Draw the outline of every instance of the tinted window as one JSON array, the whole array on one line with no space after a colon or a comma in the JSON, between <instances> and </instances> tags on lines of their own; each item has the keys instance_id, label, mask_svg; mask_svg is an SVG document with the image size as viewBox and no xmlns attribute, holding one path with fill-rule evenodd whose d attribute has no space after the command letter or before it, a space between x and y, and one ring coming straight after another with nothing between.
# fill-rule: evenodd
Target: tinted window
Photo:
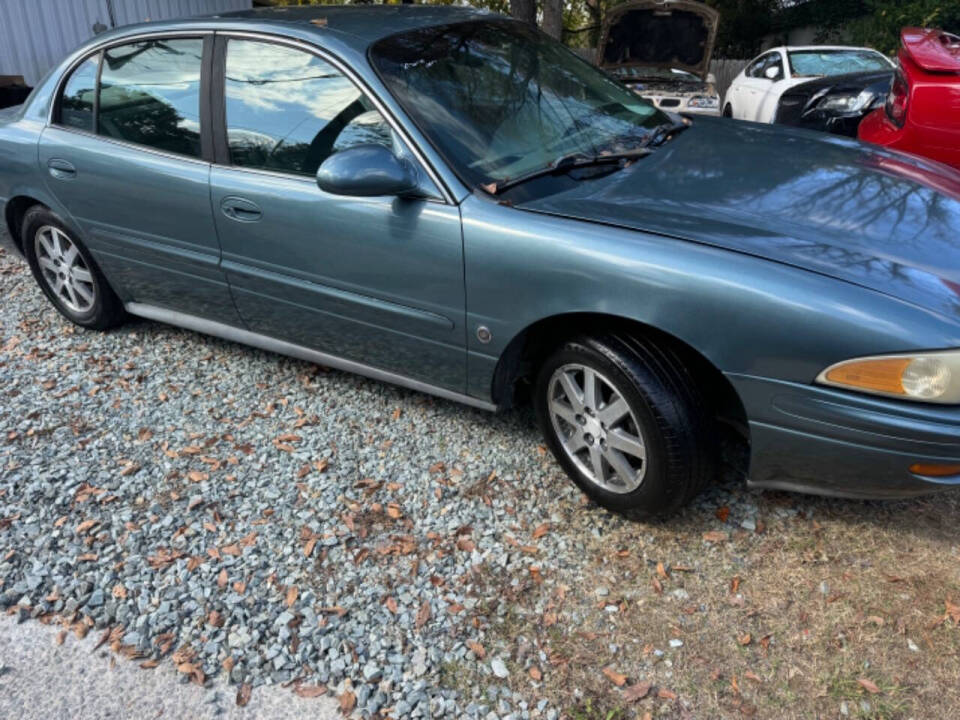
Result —
<instances>
[{"instance_id":1,"label":"tinted window","mask_svg":"<svg viewBox=\"0 0 960 720\"><path fill-rule=\"evenodd\" d=\"M64 87L60 102L60 123L66 126L92 132L94 128L94 102L99 54L85 60L75 68Z\"/></svg>"},{"instance_id":2,"label":"tinted window","mask_svg":"<svg viewBox=\"0 0 960 720\"><path fill-rule=\"evenodd\" d=\"M104 135L174 153L200 157L200 85L203 40L199 39L167 39L142 42L116 47L105 52L101 77L98 132Z\"/></svg>"},{"instance_id":3,"label":"tinted window","mask_svg":"<svg viewBox=\"0 0 960 720\"><path fill-rule=\"evenodd\" d=\"M227 48L225 90L227 137L231 163L237 165L313 176L324 159L333 153L361 143L378 143L393 148L395 144L391 130L383 118L350 80L328 63L312 54L275 44L243 40L230 40Z\"/></svg>"}]
</instances>

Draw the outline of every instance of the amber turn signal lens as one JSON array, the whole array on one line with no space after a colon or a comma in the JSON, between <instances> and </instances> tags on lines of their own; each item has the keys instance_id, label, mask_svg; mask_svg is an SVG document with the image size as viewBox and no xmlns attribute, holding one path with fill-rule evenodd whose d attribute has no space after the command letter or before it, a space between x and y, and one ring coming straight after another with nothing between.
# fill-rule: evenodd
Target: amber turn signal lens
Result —
<instances>
[{"instance_id":1,"label":"amber turn signal lens","mask_svg":"<svg viewBox=\"0 0 960 720\"><path fill-rule=\"evenodd\" d=\"M956 475L960 475L960 464L935 464L917 463L910 466L910 472L916 475L931 477L947 477Z\"/></svg>"},{"instance_id":2,"label":"amber turn signal lens","mask_svg":"<svg viewBox=\"0 0 960 720\"><path fill-rule=\"evenodd\" d=\"M906 395L902 382L904 372L911 363L912 358L896 358L855 361L836 366L826 373L826 379L830 382L838 385L897 395Z\"/></svg>"}]
</instances>

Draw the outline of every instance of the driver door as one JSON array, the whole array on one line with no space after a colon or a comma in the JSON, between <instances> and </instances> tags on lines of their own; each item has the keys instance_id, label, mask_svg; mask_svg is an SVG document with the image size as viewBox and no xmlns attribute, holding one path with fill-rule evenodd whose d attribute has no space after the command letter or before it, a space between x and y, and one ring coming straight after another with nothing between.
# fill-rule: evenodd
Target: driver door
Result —
<instances>
[{"instance_id":1,"label":"driver door","mask_svg":"<svg viewBox=\"0 0 960 720\"><path fill-rule=\"evenodd\" d=\"M403 157L410 150L356 85L333 65L313 53L264 40L219 37L214 66L222 69L214 79L215 108L223 97L224 118L216 140L217 161L211 172L211 199L223 253L222 265L242 319L253 331L458 392L465 388L464 284L461 227L458 207L446 204L436 186L421 172L426 199L336 196L319 190L315 171L329 155L361 143L380 143Z\"/></svg>"}]
</instances>

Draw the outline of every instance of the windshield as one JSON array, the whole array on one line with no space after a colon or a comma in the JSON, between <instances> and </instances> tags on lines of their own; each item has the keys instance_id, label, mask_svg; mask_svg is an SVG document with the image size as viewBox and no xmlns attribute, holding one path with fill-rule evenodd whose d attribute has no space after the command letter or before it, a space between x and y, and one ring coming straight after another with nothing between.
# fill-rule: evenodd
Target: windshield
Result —
<instances>
[{"instance_id":1,"label":"windshield","mask_svg":"<svg viewBox=\"0 0 960 720\"><path fill-rule=\"evenodd\" d=\"M536 30L512 21L484 20L421 29L392 36L377 43L371 51L372 62L396 99L463 179L474 185L498 183L547 167L560 159L575 154L591 155L621 152L637 147L655 126L669 122L669 118L619 83Z\"/></svg>"},{"instance_id":2,"label":"windshield","mask_svg":"<svg viewBox=\"0 0 960 720\"><path fill-rule=\"evenodd\" d=\"M817 77L837 75L849 73L891 70L893 65L886 57L876 52L865 50L806 50L802 51L789 51L788 55L792 75Z\"/></svg>"}]
</instances>

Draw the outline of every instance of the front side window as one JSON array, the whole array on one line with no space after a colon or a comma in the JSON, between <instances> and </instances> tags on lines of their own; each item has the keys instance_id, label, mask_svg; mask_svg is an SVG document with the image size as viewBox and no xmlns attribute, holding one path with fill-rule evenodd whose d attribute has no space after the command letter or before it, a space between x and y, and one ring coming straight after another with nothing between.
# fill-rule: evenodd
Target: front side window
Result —
<instances>
[{"instance_id":1,"label":"front side window","mask_svg":"<svg viewBox=\"0 0 960 720\"><path fill-rule=\"evenodd\" d=\"M482 20L420 29L388 37L372 47L372 62L395 98L460 175L473 185L500 183L546 167L569 155L582 154L593 156L636 148L656 126L668 122L667 116L615 80L540 33L512 21Z\"/></svg>"},{"instance_id":2,"label":"front side window","mask_svg":"<svg viewBox=\"0 0 960 720\"><path fill-rule=\"evenodd\" d=\"M98 134L173 153L196 157L201 156L200 123L200 88L203 48L202 38L152 40L113 47L104 52L99 93Z\"/></svg>"},{"instance_id":3,"label":"front side window","mask_svg":"<svg viewBox=\"0 0 960 720\"><path fill-rule=\"evenodd\" d=\"M331 64L310 53L268 42L232 39L227 44L225 83L225 107L228 151L232 165L312 176L316 174L320 164L332 154L359 144L376 143L400 152L399 142L382 116L352 82Z\"/></svg>"}]
</instances>

